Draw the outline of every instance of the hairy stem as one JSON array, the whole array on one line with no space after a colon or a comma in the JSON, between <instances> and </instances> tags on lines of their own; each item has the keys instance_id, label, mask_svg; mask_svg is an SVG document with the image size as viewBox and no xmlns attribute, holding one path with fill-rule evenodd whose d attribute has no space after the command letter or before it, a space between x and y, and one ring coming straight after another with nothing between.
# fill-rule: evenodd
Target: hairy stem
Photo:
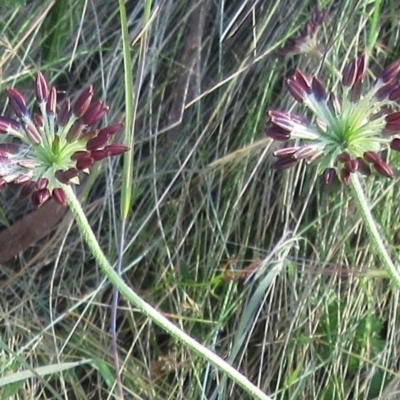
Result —
<instances>
[{"instance_id":1,"label":"hairy stem","mask_svg":"<svg viewBox=\"0 0 400 400\"><path fill-rule=\"evenodd\" d=\"M186 347L221 370L255 399L264 400L271 400L271 398L264 393L237 370L206 347L201 344L180 329L172 323L153 307L145 301L126 284L113 268L102 251L77 198L72 188L64 185L64 190L67 197L69 206L74 216L83 237L85 241L102 270L110 281L128 301L175 339L180 342Z\"/></svg>"},{"instance_id":2,"label":"hairy stem","mask_svg":"<svg viewBox=\"0 0 400 400\"><path fill-rule=\"evenodd\" d=\"M383 239L383 235L379 230L376 222L371 212L369 204L367 200L358 175L356 174L352 174L350 184L354 196L360 213L361 213L362 219L374 248L378 255L383 265L386 269L395 285L400 291L400 273L393 263Z\"/></svg>"}]
</instances>

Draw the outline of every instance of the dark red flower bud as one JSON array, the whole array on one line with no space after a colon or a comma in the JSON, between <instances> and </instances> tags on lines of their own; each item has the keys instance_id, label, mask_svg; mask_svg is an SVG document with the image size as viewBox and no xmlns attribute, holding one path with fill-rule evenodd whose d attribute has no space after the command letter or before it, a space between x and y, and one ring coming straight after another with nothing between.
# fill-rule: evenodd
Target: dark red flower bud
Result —
<instances>
[{"instance_id":1,"label":"dark red flower bud","mask_svg":"<svg viewBox=\"0 0 400 400\"><path fill-rule=\"evenodd\" d=\"M109 139L108 135L101 135L99 134L98 136L88 141L86 146L87 150L91 150L100 149L105 146Z\"/></svg>"},{"instance_id":2,"label":"dark red flower bud","mask_svg":"<svg viewBox=\"0 0 400 400\"><path fill-rule=\"evenodd\" d=\"M56 171L55 175L56 179L62 183L67 184L69 184L71 180L75 178L79 175L79 171L73 168L70 169L65 171L60 170Z\"/></svg>"},{"instance_id":3,"label":"dark red flower bud","mask_svg":"<svg viewBox=\"0 0 400 400\"><path fill-rule=\"evenodd\" d=\"M342 153L337 156L337 160L342 163L343 163L347 162L351 160L351 157L349 153L348 152L344 152Z\"/></svg>"},{"instance_id":4,"label":"dark red flower bud","mask_svg":"<svg viewBox=\"0 0 400 400\"><path fill-rule=\"evenodd\" d=\"M35 144L40 144L42 141L41 134L33 123L24 123L23 126L28 138Z\"/></svg>"},{"instance_id":5,"label":"dark red flower bud","mask_svg":"<svg viewBox=\"0 0 400 400\"><path fill-rule=\"evenodd\" d=\"M43 116L37 113L34 113L33 118L34 123L36 126L37 127L43 127L44 125L44 120Z\"/></svg>"},{"instance_id":6,"label":"dark red flower bud","mask_svg":"<svg viewBox=\"0 0 400 400\"><path fill-rule=\"evenodd\" d=\"M83 123L79 120L78 121L77 120L69 131L67 135L67 139L69 143L71 143L81 138L82 130L83 132L84 127Z\"/></svg>"},{"instance_id":7,"label":"dark red flower bud","mask_svg":"<svg viewBox=\"0 0 400 400\"><path fill-rule=\"evenodd\" d=\"M326 100L327 96L327 94L323 84L322 83L317 77L314 77L312 80L312 91L317 101L322 101Z\"/></svg>"},{"instance_id":8,"label":"dark red flower bud","mask_svg":"<svg viewBox=\"0 0 400 400\"><path fill-rule=\"evenodd\" d=\"M350 172L345 169L342 169L341 172L341 179L344 184L348 185L350 182L351 177Z\"/></svg>"},{"instance_id":9,"label":"dark red flower bud","mask_svg":"<svg viewBox=\"0 0 400 400\"><path fill-rule=\"evenodd\" d=\"M323 180L326 185L331 185L336 181L337 177L336 171L335 168L326 168L323 173Z\"/></svg>"},{"instance_id":10,"label":"dark red flower bud","mask_svg":"<svg viewBox=\"0 0 400 400\"><path fill-rule=\"evenodd\" d=\"M272 127L268 127L266 131L266 135L274 140L281 141L285 141L289 139L290 139L290 132L278 126L270 126Z\"/></svg>"},{"instance_id":11,"label":"dark red flower bud","mask_svg":"<svg viewBox=\"0 0 400 400\"><path fill-rule=\"evenodd\" d=\"M296 159L306 159L310 157L315 154L315 148L311 146L303 145L297 150L293 156Z\"/></svg>"},{"instance_id":12,"label":"dark red flower bud","mask_svg":"<svg viewBox=\"0 0 400 400\"><path fill-rule=\"evenodd\" d=\"M120 155L130 150L131 149L127 146L120 144L113 144L106 146L104 150L106 150L109 157L110 156L115 156Z\"/></svg>"},{"instance_id":13,"label":"dark red flower bud","mask_svg":"<svg viewBox=\"0 0 400 400\"><path fill-rule=\"evenodd\" d=\"M28 174L22 174L13 180L14 185L15 184L22 184L31 181L32 177Z\"/></svg>"},{"instance_id":14,"label":"dark red flower bud","mask_svg":"<svg viewBox=\"0 0 400 400\"><path fill-rule=\"evenodd\" d=\"M36 182L36 189L41 190L47 188L49 182L47 178L39 178Z\"/></svg>"},{"instance_id":15,"label":"dark red flower bud","mask_svg":"<svg viewBox=\"0 0 400 400\"><path fill-rule=\"evenodd\" d=\"M115 134L119 132L123 129L124 125L123 123L117 123L112 125L111 125L101 129L100 128L99 135L107 134L110 137Z\"/></svg>"},{"instance_id":16,"label":"dark red flower bud","mask_svg":"<svg viewBox=\"0 0 400 400\"><path fill-rule=\"evenodd\" d=\"M393 101L397 101L400 97L400 84L396 84L393 88L393 89L389 96L389 100Z\"/></svg>"},{"instance_id":17,"label":"dark red flower bud","mask_svg":"<svg viewBox=\"0 0 400 400\"><path fill-rule=\"evenodd\" d=\"M3 134L8 133L12 131L18 131L20 127L20 123L11 118L4 116L0 116L0 133Z\"/></svg>"},{"instance_id":18,"label":"dark red flower bud","mask_svg":"<svg viewBox=\"0 0 400 400\"><path fill-rule=\"evenodd\" d=\"M87 155L80 158L78 158L76 162L76 166L78 170L84 170L90 168L93 164L95 160L91 157L92 156Z\"/></svg>"},{"instance_id":19,"label":"dark red flower bud","mask_svg":"<svg viewBox=\"0 0 400 400\"><path fill-rule=\"evenodd\" d=\"M287 158L289 157L293 159L293 157L292 157L299 149L299 147L284 147L273 152L273 154L275 157L282 158Z\"/></svg>"},{"instance_id":20,"label":"dark red flower bud","mask_svg":"<svg viewBox=\"0 0 400 400\"><path fill-rule=\"evenodd\" d=\"M380 163L382 160L379 154L375 152L371 151L366 151L368 152L364 152L363 157L366 161L373 164Z\"/></svg>"},{"instance_id":21,"label":"dark red flower bud","mask_svg":"<svg viewBox=\"0 0 400 400\"><path fill-rule=\"evenodd\" d=\"M293 129L294 125L294 123L291 117L293 116L290 113L277 110L270 110L268 113L273 124L289 132Z\"/></svg>"},{"instance_id":22,"label":"dark red flower bud","mask_svg":"<svg viewBox=\"0 0 400 400\"><path fill-rule=\"evenodd\" d=\"M393 112L393 113L386 115L385 120L386 122L385 131L392 133L396 133L400 131L400 112Z\"/></svg>"},{"instance_id":23,"label":"dark red flower bud","mask_svg":"<svg viewBox=\"0 0 400 400\"><path fill-rule=\"evenodd\" d=\"M90 155L91 154L87 151L78 151L74 153L70 158L71 160L75 161L79 159L80 158L85 157Z\"/></svg>"},{"instance_id":24,"label":"dark red flower bud","mask_svg":"<svg viewBox=\"0 0 400 400\"><path fill-rule=\"evenodd\" d=\"M20 118L24 118L29 117L29 113L27 109L25 99L22 93L15 89L7 89L7 92L9 100L15 114Z\"/></svg>"},{"instance_id":25,"label":"dark red flower bud","mask_svg":"<svg viewBox=\"0 0 400 400\"><path fill-rule=\"evenodd\" d=\"M385 83L393 79L397 76L400 71L400 60L398 60L393 62L387 67L382 71L378 77L378 81L379 80Z\"/></svg>"},{"instance_id":26,"label":"dark red flower bud","mask_svg":"<svg viewBox=\"0 0 400 400\"><path fill-rule=\"evenodd\" d=\"M390 165L383 161L378 162L380 163L375 163L374 166L377 171L382 175L388 178L393 179L395 178L395 174L394 171Z\"/></svg>"},{"instance_id":27,"label":"dark red flower bud","mask_svg":"<svg viewBox=\"0 0 400 400\"><path fill-rule=\"evenodd\" d=\"M102 148L107 142L110 138L111 136L120 131L123 126L123 124L115 124L108 127L102 129L98 131L97 136L94 137L90 139L87 143L86 148L89 150L93 150Z\"/></svg>"},{"instance_id":28,"label":"dark red flower bud","mask_svg":"<svg viewBox=\"0 0 400 400\"><path fill-rule=\"evenodd\" d=\"M93 97L93 86L90 86L84 90L76 101L73 107L73 112L76 117L81 117L85 114L89 107Z\"/></svg>"},{"instance_id":29,"label":"dark red flower bud","mask_svg":"<svg viewBox=\"0 0 400 400\"><path fill-rule=\"evenodd\" d=\"M52 196L56 202L57 202L63 206L66 206L67 204L67 200L66 195L63 189L59 188L55 188L52 192Z\"/></svg>"},{"instance_id":30,"label":"dark red flower bud","mask_svg":"<svg viewBox=\"0 0 400 400\"><path fill-rule=\"evenodd\" d=\"M57 124L62 127L66 125L69 120L71 116L71 109L70 100L68 97L63 103L57 115Z\"/></svg>"},{"instance_id":31,"label":"dark red flower bud","mask_svg":"<svg viewBox=\"0 0 400 400\"><path fill-rule=\"evenodd\" d=\"M38 208L51 197L51 195L48 189L42 189L34 192L33 191L32 197L32 201L35 208Z\"/></svg>"},{"instance_id":32,"label":"dark red flower bud","mask_svg":"<svg viewBox=\"0 0 400 400\"><path fill-rule=\"evenodd\" d=\"M391 143L390 148L396 151L400 151L400 139L396 138L394 138Z\"/></svg>"},{"instance_id":33,"label":"dark red flower bud","mask_svg":"<svg viewBox=\"0 0 400 400\"><path fill-rule=\"evenodd\" d=\"M41 72L39 72L36 78L36 84L35 89L36 97L39 103L46 103L49 95L49 89L47 81L44 76Z\"/></svg>"},{"instance_id":34,"label":"dark red flower bud","mask_svg":"<svg viewBox=\"0 0 400 400\"><path fill-rule=\"evenodd\" d=\"M287 80L287 84L290 92L295 99L299 102L302 103L312 91L310 83L310 80L305 74L298 70L296 70L295 74Z\"/></svg>"},{"instance_id":35,"label":"dark red flower bud","mask_svg":"<svg viewBox=\"0 0 400 400\"><path fill-rule=\"evenodd\" d=\"M99 101L95 103L90 105L90 106L86 112L83 117L83 122L84 124L89 126L94 125L101 120L108 111L109 107L103 105L103 102Z\"/></svg>"},{"instance_id":36,"label":"dark red flower bud","mask_svg":"<svg viewBox=\"0 0 400 400\"><path fill-rule=\"evenodd\" d=\"M52 87L49 94L47 103L46 107L48 114L54 115L56 114L57 102L57 93L56 88Z\"/></svg>"},{"instance_id":37,"label":"dark red flower bud","mask_svg":"<svg viewBox=\"0 0 400 400\"><path fill-rule=\"evenodd\" d=\"M350 161L345 162L345 167L344 165L345 170L349 172L349 173L353 173L357 171L359 167L357 160L353 159L349 160Z\"/></svg>"}]
</instances>

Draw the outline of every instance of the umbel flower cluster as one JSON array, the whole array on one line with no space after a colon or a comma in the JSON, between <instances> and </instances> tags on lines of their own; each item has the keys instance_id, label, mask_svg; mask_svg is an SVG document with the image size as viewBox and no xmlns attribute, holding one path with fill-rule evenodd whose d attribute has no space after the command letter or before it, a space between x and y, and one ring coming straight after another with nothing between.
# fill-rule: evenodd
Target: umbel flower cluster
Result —
<instances>
[{"instance_id":1,"label":"umbel flower cluster","mask_svg":"<svg viewBox=\"0 0 400 400\"><path fill-rule=\"evenodd\" d=\"M270 138L280 141L293 141L293 144L273 152L277 159L271 167L278 170L292 167L302 160L309 164L317 160L326 184L332 183L337 177L346 184L350 183L351 175L357 171L367 175L374 170L385 177L394 178L395 174L393 169L382 157L380 153L389 148L400 152L400 112L396 110L396 102L400 97L400 82L397 78L400 68L400 60L393 62L378 75L367 91L363 91L367 68L365 55L362 55L349 63L343 72L342 79L336 93L328 93L318 76L311 77L297 70L293 76L287 80L289 91L296 101L303 104L309 109L311 118L284 111L272 110L268 112L271 124L266 132Z\"/></svg>"},{"instance_id":2,"label":"umbel flower cluster","mask_svg":"<svg viewBox=\"0 0 400 400\"><path fill-rule=\"evenodd\" d=\"M5 142L0 143L0 188L11 183L22 185L21 196L31 196L34 207L39 207L52 196L61 205L66 205L66 196L62 186L66 184L79 184L79 175L81 171L88 173L93 163L107 157L119 155L130 149L122 144L108 144L109 139L123 129L123 124L119 123L100 129L95 128L108 111L108 107L100 101L93 101L93 86L86 88L72 105L69 98L65 99L59 107L57 100L57 91L55 87L50 87L43 74L37 74L35 90L38 112L31 113L27 108L25 98L21 92L15 89L7 89L8 99L16 117L0 116L0 134L8 135Z\"/></svg>"},{"instance_id":3,"label":"umbel flower cluster","mask_svg":"<svg viewBox=\"0 0 400 400\"><path fill-rule=\"evenodd\" d=\"M298 54L305 54L309 56L322 56L324 51L324 47L321 43L321 39L319 37L319 32L321 28L328 19L328 13L317 8L313 12L309 21L298 37L288 40L284 47L280 50L280 54L288 56Z\"/></svg>"}]
</instances>

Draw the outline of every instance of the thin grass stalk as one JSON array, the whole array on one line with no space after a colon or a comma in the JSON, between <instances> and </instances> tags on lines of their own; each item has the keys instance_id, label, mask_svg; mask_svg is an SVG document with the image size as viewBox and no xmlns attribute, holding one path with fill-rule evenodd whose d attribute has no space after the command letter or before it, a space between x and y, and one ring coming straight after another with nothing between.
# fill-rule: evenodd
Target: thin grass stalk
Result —
<instances>
[{"instance_id":1,"label":"thin grass stalk","mask_svg":"<svg viewBox=\"0 0 400 400\"><path fill-rule=\"evenodd\" d=\"M125 144L132 148L124 157L121 209L121 215L122 221L120 242L118 250L118 257L116 269L118 276L121 276L121 272L123 261L123 253L125 238L125 233L126 221L131 207L132 199L134 143L134 126L133 122L134 118L134 92L133 75L130 49L128 25L126 10L124 0L119 0L119 5L123 52L124 68L125 98ZM115 285L113 292L111 308L111 314L110 327L112 338L112 342L116 380L120 399L124 400L123 387L120 371L120 365L118 349L116 325L118 309L119 295L118 289Z\"/></svg>"}]
</instances>

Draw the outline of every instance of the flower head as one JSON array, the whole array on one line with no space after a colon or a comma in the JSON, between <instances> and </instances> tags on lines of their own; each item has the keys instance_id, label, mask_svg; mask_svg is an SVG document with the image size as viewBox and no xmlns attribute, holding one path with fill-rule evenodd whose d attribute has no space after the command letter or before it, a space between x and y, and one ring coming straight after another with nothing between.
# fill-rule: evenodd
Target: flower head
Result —
<instances>
[{"instance_id":1,"label":"flower head","mask_svg":"<svg viewBox=\"0 0 400 400\"><path fill-rule=\"evenodd\" d=\"M39 207L47 200L52 197L62 205L66 205L66 197L62 188L63 184L79 184L79 175L81 171L88 173L93 163L107 157L119 155L130 149L126 146L118 144L108 144L109 139L114 135L122 130L124 124L118 123L101 129L95 128L108 111L108 107L100 101L93 101L93 86L87 87L72 105L67 97L59 107L56 88L49 86L43 75L39 73L36 78L35 95L38 105L39 113L32 113L28 110L24 95L16 89L8 89L7 93L11 107L16 115L15 119L0 115L0 134L7 134L15 140L0 144L0 188L11 183L24 185L20 194L25 195L31 194L34 206Z\"/></svg>"},{"instance_id":2,"label":"flower head","mask_svg":"<svg viewBox=\"0 0 400 400\"><path fill-rule=\"evenodd\" d=\"M301 54L316 55L318 56L322 54L324 49L319 40L318 39L318 35L319 31L323 24L327 19L328 15L326 11L322 11L317 8L313 12L310 20L307 24L305 28L301 32L299 37L288 40L285 45L279 52L283 55L290 55Z\"/></svg>"},{"instance_id":3,"label":"flower head","mask_svg":"<svg viewBox=\"0 0 400 400\"><path fill-rule=\"evenodd\" d=\"M311 119L288 112L275 110L269 111L271 126L267 128L266 134L273 139L280 141L294 140L294 145L273 152L278 159L272 166L273 169L283 169L292 167L300 160L305 160L308 164L318 160L320 170L323 174L325 182L329 184L337 176L345 183L349 183L351 174L357 171L367 174L373 169L385 177L394 178L395 174L391 166L382 159L380 152L389 148L400 152L400 112L395 111L396 102L400 97L400 82L396 79L400 69L400 60L392 63L380 73L367 91L363 91L364 81L367 69L365 56L363 55L350 62L343 72L341 86L337 93L328 93L323 84L317 77L310 77L298 70L287 82L290 93L299 103L303 103L310 111Z\"/></svg>"}]
</instances>

